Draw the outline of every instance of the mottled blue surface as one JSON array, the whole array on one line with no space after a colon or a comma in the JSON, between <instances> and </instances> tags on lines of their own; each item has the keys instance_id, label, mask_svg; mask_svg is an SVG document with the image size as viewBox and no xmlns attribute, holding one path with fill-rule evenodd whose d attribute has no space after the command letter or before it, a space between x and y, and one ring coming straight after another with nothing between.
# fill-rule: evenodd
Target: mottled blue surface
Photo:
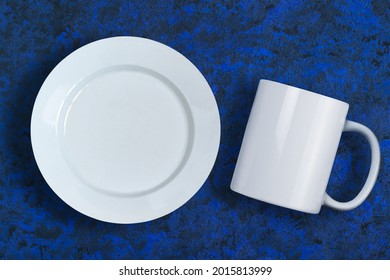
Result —
<instances>
[{"instance_id":1,"label":"mottled blue surface","mask_svg":"<svg viewBox=\"0 0 390 280\"><path fill-rule=\"evenodd\" d=\"M133 1L0 1L0 258L9 259L266 259L389 259L390 255L389 120L390 66L390 1L311 1ZM34 160L30 144L30 117L34 100L44 79L59 61L79 47L95 40L116 35L141 36L156 40L173 47L191 60L205 76L212 88L219 106L222 125L222 135L219 155L210 177L198 193L185 205L171 214L151 222L133 225L118 225L100 222L82 215L69 207L56 196L42 178ZM311 215L285 209L250 199L231 192L229 186L256 88L260 77L290 84L343 100L350 103L349 119L363 123L372 129L380 141L382 160L380 174L373 192L361 206L353 211L339 212L324 208L319 215ZM368 172L370 157L368 145L363 138L354 134L344 134L330 182L329 192L340 200L349 200L357 194Z\"/></svg>"}]
</instances>

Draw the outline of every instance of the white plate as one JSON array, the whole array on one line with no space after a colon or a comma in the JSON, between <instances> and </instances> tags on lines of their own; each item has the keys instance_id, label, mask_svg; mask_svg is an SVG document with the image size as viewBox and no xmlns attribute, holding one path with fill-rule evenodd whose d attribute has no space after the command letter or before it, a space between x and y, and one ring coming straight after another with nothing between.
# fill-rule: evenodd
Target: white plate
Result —
<instances>
[{"instance_id":1,"label":"white plate","mask_svg":"<svg viewBox=\"0 0 390 280\"><path fill-rule=\"evenodd\" d=\"M152 220L165 215L180 207L198 191L208 176L216 159L220 137L220 123L217 105L209 85L194 65L178 52L164 45L151 40L134 37L115 37L94 42L75 51L58 64L42 85L34 106L31 124L32 146L37 163L45 179L56 194L69 205L81 213L99 220L116 223L134 223Z\"/></svg>"}]
</instances>

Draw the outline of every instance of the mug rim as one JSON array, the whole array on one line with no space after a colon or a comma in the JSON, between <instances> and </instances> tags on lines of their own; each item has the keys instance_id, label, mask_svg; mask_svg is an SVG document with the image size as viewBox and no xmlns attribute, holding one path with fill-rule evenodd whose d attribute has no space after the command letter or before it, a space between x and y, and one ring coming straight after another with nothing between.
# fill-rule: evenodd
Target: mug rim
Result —
<instances>
[{"instance_id":1,"label":"mug rim","mask_svg":"<svg viewBox=\"0 0 390 280\"><path fill-rule=\"evenodd\" d=\"M331 97L318 93L304 89L287 84L270 80L266 79L260 79L259 86L262 81L264 82L278 84L287 87L293 88L301 91L308 94L314 95L318 97L327 99L331 101L333 101L344 104L349 108L349 104L347 102Z\"/></svg>"}]
</instances>

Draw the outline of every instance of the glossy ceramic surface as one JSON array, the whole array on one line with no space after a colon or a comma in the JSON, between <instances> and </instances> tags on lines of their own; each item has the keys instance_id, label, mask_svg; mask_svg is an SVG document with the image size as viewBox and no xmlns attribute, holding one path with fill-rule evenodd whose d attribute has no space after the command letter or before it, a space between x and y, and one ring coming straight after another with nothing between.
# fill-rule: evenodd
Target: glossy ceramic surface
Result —
<instances>
[{"instance_id":1,"label":"glossy ceramic surface","mask_svg":"<svg viewBox=\"0 0 390 280\"><path fill-rule=\"evenodd\" d=\"M43 84L35 103L32 117L31 128L33 151L42 174L52 189L69 205L82 213L99 220L117 223L134 223L148 221L170 213L182 205L195 194L205 181L216 159L220 136L220 124L217 105L209 85L193 64L175 50L154 41L135 37L115 37L94 42L75 51L58 64Z\"/></svg>"},{"instance_id":2,"label":"glossy ceramic surface","mask_svg":"<svg viewBox=\"0 0 390 280\"><path fill-rule=\"evenodd\" d=\"M349 210L361 204L368 195L374 184L378 173L380 157L378 143L373 133L365 126L346 120L349 105L341 101L298 88L266 80L261 80L258 89L251 112L231 185L232 190L250 197L270 203L297 210L314 214L319 212L323 204L339 210ZM343 130L360 132L368 139L372 150L372 163L370 172L366 183L359 195L353 200L347 203L340 203L330 198L325 192L341 135Z\"/></svg>"}]
</instances>

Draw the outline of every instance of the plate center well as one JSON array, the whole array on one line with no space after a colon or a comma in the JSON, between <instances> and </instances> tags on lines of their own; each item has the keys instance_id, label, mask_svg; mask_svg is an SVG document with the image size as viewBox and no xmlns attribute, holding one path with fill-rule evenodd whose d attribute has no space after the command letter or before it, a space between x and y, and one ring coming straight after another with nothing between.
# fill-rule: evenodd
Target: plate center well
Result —
<instances>
[{"instance_id":1,"label":"plate center well","mask_svg":"<svg viewBox=\"0 0 390 280\"><path fill-rule=\"evenodd\" d=\"M164 185L171 180L184 164L191 148L193 128L190 110L180 91L167 79L161 75L151 70L136 66L117 66L99 71L80 82L70 93L66 99L61 110L57 131L64 155L74 174L90 186L101 191L115 195L141 195L152 191Z\"/></svg>"}]
</instances>

